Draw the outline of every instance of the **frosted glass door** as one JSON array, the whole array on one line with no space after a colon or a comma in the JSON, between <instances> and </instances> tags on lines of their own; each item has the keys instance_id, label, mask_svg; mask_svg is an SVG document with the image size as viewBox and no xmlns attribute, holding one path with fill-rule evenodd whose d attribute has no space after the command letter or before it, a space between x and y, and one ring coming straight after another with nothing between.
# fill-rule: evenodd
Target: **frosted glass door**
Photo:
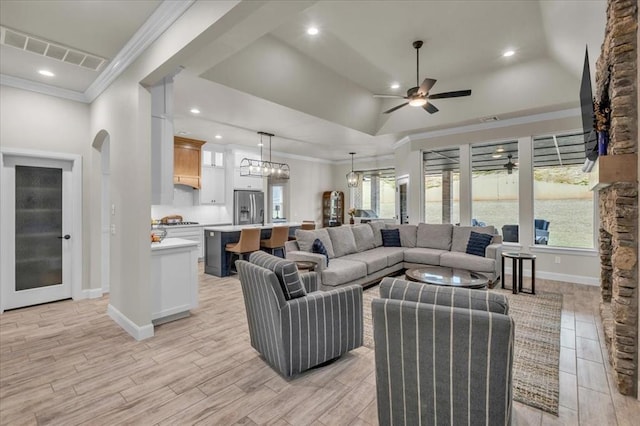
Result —
<instances>
[{"instance_id":1,"label":"frosted glass door","mask_svg":"<svg viewBox=\"0 0 640 426\"><path fill-rule=\"evenodd\" d=\"M62 170L58 168L51 168L24 166L15 166L15 290L18 291L60 284L62 283L63 258L62 247L63 242L62 227Z\"/></svg>"},{"instance_id":2,"label":"frosted glass door","mask_svg":"<svg viewBox=\"0 0 640 426\"><path fill-rule=\"evenodd\" d=\"M0 197L2 202L1 233L0 241L2 252L0 276L1 304L2 309L11 309L70 298L72 285L72 253L76 240L70 231L74 228L73 165L71 161L31 156L13 156L4 154L2 158L2 180Z\"/></svg>"}]
</instances>

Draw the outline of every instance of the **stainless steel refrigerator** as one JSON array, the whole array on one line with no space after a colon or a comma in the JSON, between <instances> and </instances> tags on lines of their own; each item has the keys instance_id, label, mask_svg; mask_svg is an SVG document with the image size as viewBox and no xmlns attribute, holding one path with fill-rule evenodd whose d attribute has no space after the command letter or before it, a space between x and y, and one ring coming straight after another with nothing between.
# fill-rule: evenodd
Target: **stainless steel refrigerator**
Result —
<instances>
[{"instance_id":1,"label":"stainless steel refrigerator","mask_svg":"<svg viewBox=\"0 0 640 426\"><path fill-rule=\"evenodd\" d=\"M238 190L234 190L234 225L260 224L264 224L264 193L260 191Z\"/></svg>"}]
</instances>

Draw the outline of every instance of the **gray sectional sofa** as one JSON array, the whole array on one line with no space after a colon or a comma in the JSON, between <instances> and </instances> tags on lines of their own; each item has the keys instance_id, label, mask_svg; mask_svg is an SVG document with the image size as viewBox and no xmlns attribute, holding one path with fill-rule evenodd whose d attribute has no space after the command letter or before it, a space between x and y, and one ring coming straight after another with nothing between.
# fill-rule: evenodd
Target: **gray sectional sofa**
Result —
<instances>
[{"instance_id":1,"label":"gray sectional sofa","mask_svg":"<svg viewBox=\"0 0 640 426\"><path fill-rule=\"evenodd\" d=\"M383 222L371 222L366 224L350 225L312 230L296 230L296 240L286 242L286 258L296 261L316 261L322 290L326 290L348 284L366 285L405 269L428 265L441 266L468 270L481 273L489 279L489 285L493 286L500 276L502 239L493 226L480 227L458 226L447 224L390 225ZM493 237L490 245L486 248L484 257L465 253L471 230L478 233L491 234ZM381 230L399 228L401 247L384 247ZM325 255L312 252L313 243L317 238L324 244L329 260Z\"/></svg>"}]
</instances>

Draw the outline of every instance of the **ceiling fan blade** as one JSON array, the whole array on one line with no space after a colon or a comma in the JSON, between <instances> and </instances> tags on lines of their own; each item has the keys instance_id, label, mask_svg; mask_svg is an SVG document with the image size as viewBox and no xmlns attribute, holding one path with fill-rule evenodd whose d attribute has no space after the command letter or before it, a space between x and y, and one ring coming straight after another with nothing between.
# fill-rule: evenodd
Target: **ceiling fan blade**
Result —
<instances>
[{"instance_id":1,"label":"ceiling fan blade","mask_svg":"<svg viewBox=\"0 0 640 426\"><path fill-rule=\"evenodd\" d=\"M428 103L423 106L423 108L424 110L431 114L433 114L439 111L439 109L432 104L430 103Z\"/></svg>"},{"instance_id":2,"label":"ceiling fan blade","mask_svg":"<svg viewBox=\"0 0 640 426\"><path fill-rule=\"evenodd\" d=\"M374 94L373 97L376 98L394 98L403 99L406 97L399 95L394 95L378 94Z\"/></svg>"},{"instance_id":3,"label":"ceiling fan blade","mask_svg":"<svg viewBox=\"0 0 640 426\"><path fill-rule=\"evenodd\" d=\"M428 78L425 78L425 79L422 83L419 88L419 91L424 94L427 94L432 87L433 87L437 80Z\"/></svg>"},{"instance_id":4,"label":"ceiling fan blade","mask_svg":"<svg viewBox=\"0 0 640 426\"><path fill-rule=\"evenodd\" d=\"M409 102L407 102L402 104L401 104L386 111L384 111L384 114L388 114L397 110L409 104Z\"/></svg>"},{"instance_id":5,"label":"ceiling fan blade","mask_svg":"<svg viewBox=\"0 0 640 426\"><path fill-rule=\"evenodd\" d=\"M430 99L440 99L449 98L462 97L471 95L471 90L462 90L458 91L446 92L430 95L427 97Z\"/></svg>"}]
</instances>

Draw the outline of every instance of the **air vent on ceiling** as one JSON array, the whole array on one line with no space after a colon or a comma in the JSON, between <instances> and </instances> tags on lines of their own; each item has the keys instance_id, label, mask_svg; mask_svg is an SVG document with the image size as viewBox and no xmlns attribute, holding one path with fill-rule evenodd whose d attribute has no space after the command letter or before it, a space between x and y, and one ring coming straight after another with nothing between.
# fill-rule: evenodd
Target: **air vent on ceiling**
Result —
<instances>
[{"instance_id":1,"label":"air vent on ceiling","mask_svg":"<svg viewBox=\"0 0 640 426\"><path fill-rule=\"evenodd\" d=\"M480 121L484 123L490 122L494 122L499 120L499 117L495 116L491 116L489 117L481 118Z\"/></svg>"},{"instance_id":2,"label":"air vent on ceiling","mask_svg":"<svg viewBox=\"0 0 640 426\"><path fill-rule=\"evenodd\" d=\"M79 66L86 69L97 71L106 63L106 59L98 56L83 52L79 50L52 43L45 40L4 27L0 27L0 44L9 46L37 54L68 63Z\"/></svg>"}]
</instances>

